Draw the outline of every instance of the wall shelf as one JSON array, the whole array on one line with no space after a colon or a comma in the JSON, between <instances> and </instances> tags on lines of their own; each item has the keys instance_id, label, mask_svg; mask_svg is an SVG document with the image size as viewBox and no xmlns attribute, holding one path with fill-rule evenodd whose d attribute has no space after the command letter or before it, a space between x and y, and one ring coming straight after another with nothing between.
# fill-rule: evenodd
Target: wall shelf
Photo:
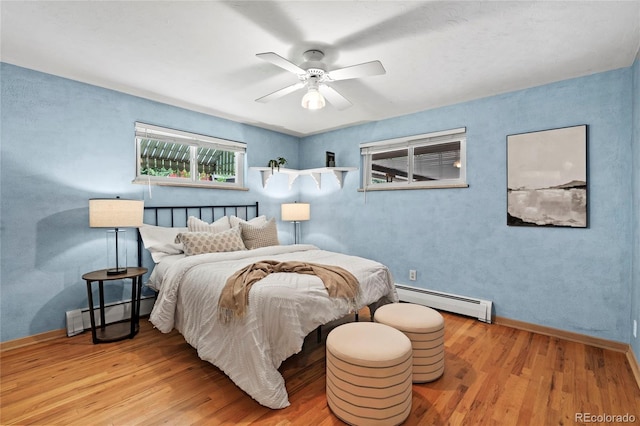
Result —
<instances>
[{"instance_id":1,"label":"wall shelf","mask_svg":"<svg viewBox=\"0 0 640 426\"><path fill-rule=\"evenodd\" d=\"M301 175L308 175L312 177L315 182L318 189L321 189L321 178L322 174L333 174L337 180L341 188L343 187L344 174L348 172L357 170L357 167L328 167L309 169L300 170L284 168L281 167L280 169L268 167L251 167L251 169L261 171L263 187L266 188L269 180L275 174L280 173L288 175L288 186L291 190L294 181Z\"/></svg>"}]
</instances>

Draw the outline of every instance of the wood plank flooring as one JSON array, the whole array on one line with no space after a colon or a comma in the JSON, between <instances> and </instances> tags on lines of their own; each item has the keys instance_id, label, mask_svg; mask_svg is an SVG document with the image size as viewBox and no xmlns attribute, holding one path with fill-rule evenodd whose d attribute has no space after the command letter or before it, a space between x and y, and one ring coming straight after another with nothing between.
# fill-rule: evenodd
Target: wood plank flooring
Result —
<instances>
[{"instance_id":1,"label":"wood plank flooring","mask_svg":"<svg viewBox=\"0 0 640 426\"><path fill-rule=\"evenodd\" d=\"M291 406L281 410L271 410L261 406L239 389L216 367L199 359L196 353L176 331L165 335L155 329L143 318L140 332L134 339L110 344L92 345L90 332L3 352L1 357L0 424L5 425L207 425L230 424L289 425L343 425L327 408L325 396L325 343L316 344L314 332L308 337L302 352L285 361L280 369L285 378ZM583 419L597 420L596 415L626 415L635 417L635 424L640 424L640 392L624 354L445 313L445 373L437 382L413 385L412 412L405 425L554 425L591 424ZM360 320L368 320L368 312L362 311ZM578 413L584 413L581 421L576 421ZM331 327L324 327L324 337Z\"/></svg>"}]
</instances>

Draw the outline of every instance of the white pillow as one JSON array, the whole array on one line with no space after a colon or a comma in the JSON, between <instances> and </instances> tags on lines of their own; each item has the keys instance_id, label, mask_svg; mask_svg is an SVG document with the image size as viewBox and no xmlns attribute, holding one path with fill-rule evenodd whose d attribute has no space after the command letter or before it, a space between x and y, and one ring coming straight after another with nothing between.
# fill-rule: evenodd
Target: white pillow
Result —
<instances>
[{"instance_id":1,"label":"white pillow","mask_svg":"<svg viewBox=\"0 0 640 426\"><path fill-rule=\"evenodd\" d=\"M164 227L145 224L138 228L145 248L149 251L154 262L157 263L165 256L179 254L183 253L183 247L181 243L175 243L176 236L182 232L187 232L188 228L182 227L178 228L168 227Z\"/></svg>"},{"instance_id":2,"label":"white pillow","mask_svg":"<svg viewBox=\"0 0 640 426\"><path fill-rule=\"evenodd\" d=\"M253 225L263 225L267 223L267 219L266 216L262 215L252 219L248 221L245 220L232 215L232 216L229 217L230 225L231 227L238 226L242 223L247 223Z\"/></svg>"},{"instance_id":3,"label":"white pillow","mask_svg":"<svg viewBox=\"0 0 640 426\"><path fill-rule=\"evenodd\" d=\"M200 219L193 216L190 216L187 221L187 225L189 232L207 232L216 233L228 230L231 228L228 216L225 216L222 217L210 224Z\"/></svg>"}]
</instances>

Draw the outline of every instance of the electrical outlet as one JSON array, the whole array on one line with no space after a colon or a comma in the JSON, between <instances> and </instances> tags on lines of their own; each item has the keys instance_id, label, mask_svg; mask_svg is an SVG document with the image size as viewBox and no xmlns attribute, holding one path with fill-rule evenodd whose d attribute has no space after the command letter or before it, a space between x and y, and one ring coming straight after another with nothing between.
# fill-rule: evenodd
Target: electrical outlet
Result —
<instances>
[{"instance_id":1,"label":"electrical outlet","mask_svg":"<svg viewBox=\"0 0 640 426\"><path fill-rule=\"evenodd\" d=\"M637 338L637 320L634 320L633 323L633 334L634 338Z\"/></svg>"},{"instance_id":2,"label":"electrical outlet","mask_svg":"<svg viewBox=\"0 0 640 426\"><path fill-rule=\"evenodd\" d=\"M417 274L416 270L409 270L409 280L411 281L415 281L417 278Z\"/></svg>"}]
</instances>

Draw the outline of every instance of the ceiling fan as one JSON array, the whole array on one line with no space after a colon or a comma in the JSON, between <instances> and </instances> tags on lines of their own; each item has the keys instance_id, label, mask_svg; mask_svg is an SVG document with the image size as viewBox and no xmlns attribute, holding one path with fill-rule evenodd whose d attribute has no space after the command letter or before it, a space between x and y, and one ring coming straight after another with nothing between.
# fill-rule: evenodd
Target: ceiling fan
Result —
<instances>
[{"instance_id":1,"label":"ceiling fan","mask_svg":"<svg viewBox=\"0 0 640 426\"><path fill-rule=\"evenodd\" d=\"M314 49L304 52L303 56L305 60L300 66L296 65L275 53L271 52L256 54L257 57L298 75L299 82L281 89L255 100L264 103L277 99L298 90L306 87L307 92L302 99L302 107L309 109L322 109L325 105L325 97L337 110L344 110L353 104L328 84L335 81L385 74L386 72L380 61L373 61L329 71L322 61L324 55L322 51Z\"/></svg>"}]
</instances>

